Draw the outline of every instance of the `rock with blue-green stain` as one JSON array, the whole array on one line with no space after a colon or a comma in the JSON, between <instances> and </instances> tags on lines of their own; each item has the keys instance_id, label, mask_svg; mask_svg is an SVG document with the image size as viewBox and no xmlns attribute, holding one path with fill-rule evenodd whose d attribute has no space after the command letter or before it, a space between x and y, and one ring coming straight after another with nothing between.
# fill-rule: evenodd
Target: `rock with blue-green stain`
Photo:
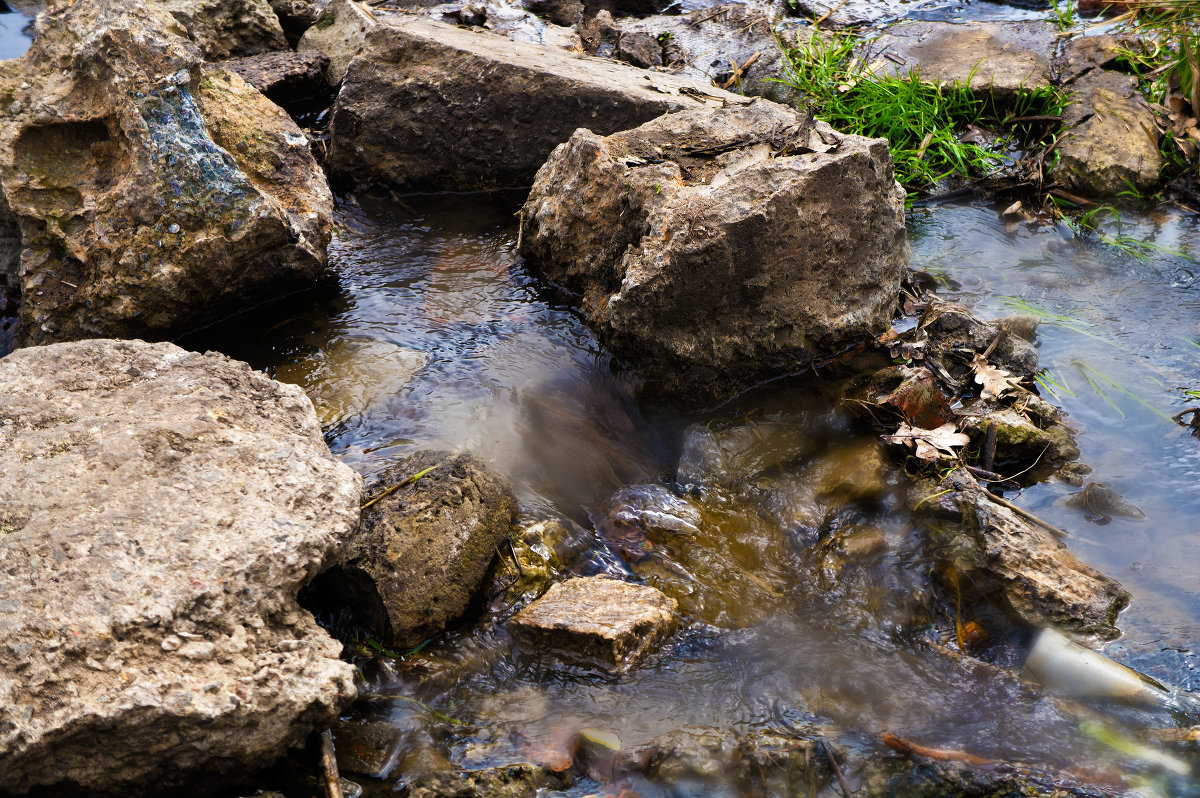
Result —
<instances>
[{"instance_id":1,"label":"rock with blue-green stain","mask_svg":"<svg viewBox=\"0 0 1200 798\"><path fill-rule=\"evenodd\" d=\"M155 6L109 0L79 0L38 17L36 42L24 57L0 64L0 189L7 209L0 208L0 224L20 245L4 248L0 270L20 292L18 346L94 337L163 339L202 326L253 304L312 283L325 271L333 200L305 136L283 111L229 71L204 64L200 52L169 14Z\"/></svg>"}]
</instances>

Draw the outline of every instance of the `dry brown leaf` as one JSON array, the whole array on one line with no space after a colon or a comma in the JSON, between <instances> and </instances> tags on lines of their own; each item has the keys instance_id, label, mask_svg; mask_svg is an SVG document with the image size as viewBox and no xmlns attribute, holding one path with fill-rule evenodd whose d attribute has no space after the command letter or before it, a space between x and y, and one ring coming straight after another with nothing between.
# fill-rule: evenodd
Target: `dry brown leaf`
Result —
<instances>
[{"instance_id":1,"label":"dry brown leaf","mask_svg":"<svg viewBox=\"0 0 1200 798\"><path fill-rule=\"evenodd\" d=\"M946 423L932 430L916 427L905 423L900 425L895 434L882 436L885 442L910 446L914 448L916 457L922 460L933 461L945 455L953 457L955 453L954 449L968 444L970 440L966 434L956 432L954 423Z\"/></svg>"},{"instance_id":2,"label":"dry brown leaf","mask_svg":"<svg viewBox=\"0 0 1200 798\"><path fill-rule=\"evenodd\" d=\"M985 359L982 354L976 354L972 362L971 366L975 374L975 382L982 386L980 395L982 399L998 398L1015 389L1020 381L1020 378L1005 370L991 365Z\"/></svg>"}]
</instances>

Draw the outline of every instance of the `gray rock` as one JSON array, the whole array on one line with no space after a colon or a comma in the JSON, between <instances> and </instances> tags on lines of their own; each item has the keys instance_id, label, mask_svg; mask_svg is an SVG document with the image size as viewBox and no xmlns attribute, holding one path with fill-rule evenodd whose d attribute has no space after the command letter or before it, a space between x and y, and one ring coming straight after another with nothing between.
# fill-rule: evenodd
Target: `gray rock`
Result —
<instances>
[{"instance_id":1,"label":"gray rock","mask_svg":"<svg viewBox=\"0 0 1200 798\"><path fill-rule=\"evenodd\" d=\"M638 70L625 65L446 25L417 17L399 17L380 24L368 34L364 51L351 63L332 115L329 167L333 175L360 184L385 184L417 189L472 189L528 184L554 148L582 126L604 134L635 126L669 111L714 104L746 102L736 96L686 79Z\"/></svg>"},{"instance_id":2,"label":"gray rock","mask_svg":"<svg viewBox=\"0 0 1200 798\"><path fill-rule=\"evenodd\" d=\"M150 0L150 4L164 8L183 26L189 38L198 45L208 60L219 60L253 55L269 51L287 49L287 41L279 20L268 0Z\"/></svg>"},{"instance_id":3,"label":"gray rock","mask_svg":"<svg viewBox=\"0 0 1200 798\"><path fill-rule=\"evenodd\" d=\"M289 40L295 42L315 23L330 4L330 0L268 0Z\"/></svg>"},{"instance_id":4,"label":"gray rock","mask_svg":"<svg viewBox=\"0 0 1200 798\"><path fill-rule=\"evenodd\" d=\"M374 497L410 477L432 467L432 471L415 482L392 493L364 511L348 560L330 574L353 601L362 622L382 635L390 646L409 648L438 633L466 610L515 520L517 505L509 483L473 456L442 451L424 451L405 458L386 470L367 494Z\"/></svg>"},{"instance_id":5,"label":"gray rock","mask_svg":"<svg viewBox=\"0 0 1200 798\"><path fill-rule=\"evenodd\" d=\"M792 23L775 24L768 9L753 4L730 3L714 8L701 8L682 16L659 15L622 23L625 37L640 32L660 43L663 54L662 63L670 72L715 85L729 84L730 91L764 97L782 102L791 100L795 92L777 81L783 66L782 43L794 43L796 33Z\"/></svg>"},{"instance_id":6,"label":"gray rock","mask_svg":"<svg viewBox=\"0 0 1200 798\"><path fill-rule=\"evenodd\" d=\"M350 0L333 0L303 35L297 45L297 52L317 51L325 54L330 60L325 74L328 83L333 87L342 84L349 63L362 49L368 32L376 26L376 19L357 3Z\"/></svg>"},{"instance_id":7,"label":"gray rock","mask_svg":"<svg viewBox=\"0 0 1200 798\"><path fill-rule=\"evenodd\" d=\"M1119 49L1122 45L1122 41L1109 34L1073 37L1063 45L1061 52L1056 60L1056 69L1058 80L1063 83L1069 83L1092 69L1113 66L1119 57Z\"/></svg>"},{"instance_id":8,"label":"gray rock","mask_svg":"<svg viewBox=\"0 0 1200 798\"><path fill-rule=\"evenodd\" d=\"M329 64L329 57L318 51L307 51L300 53L288 51L279 51L221 62L220 66L237 75L276 104L286 108L314 101L323 95L328 103L329 93L324 76Z\"/></svg>"},{"instance_id":9,"label":"gray rock","mask_svg":"<svg viewBox=\"0 0 1200 798\"><path fill-rule=\"evenodd\" d=\"M1056 29L1048 22L983 22L961 23L906 21L890 26L880 37L865 48L864 61L882 63L877 74L895 74L904 78L917 69L922 80L933 83L958 83L970 86L977 95L985 96L989 94L1002 103L1013 102L1018 91L1050 87L1053 72L1051 62L1056 45Z\"/></svg>"},{"instance_id":10,"label":"gray rock","mask_svg":"<svg viewBox=\"0 0 1200 798\"><path fill-rule=\"evenodd\" d=\"M651 484L623 488L607 500L591 518L597 532L603 540L633 563L645 558L649 552L648 536L655 535L689 537L699 533L702 520L699 510L687 500L676 496L661 486Z\"/></svg>"},{"instance_id":11,"label":"gray rock","mask_svg":"<svg viewBox=\"0 0 1200 798\"><path fill-rule=\"evenodd\" d=\"M39 16L37 39L25 57L0 63L0 88L14 101L0 122L0 185L12 224L19 228L23 247L18 270L21 298L18 344L32 344L94 336L155 338L173 336L267 296L310 283L323 273L332 224L332 197L304 135L286 113L226 69L203 65L196 46L174 33L179 26L159 8L121 0L80 0Z\"/></svg>"},{"instance_id":12,"label":"gray rock","mask_svg":"<svg viewBox=\"0 0 1200 798\"><path fill-rule=\"evenodd\" d=\"M889 322L909 252L904 232L903 191L895 182L886 141L841 135L782 106L759 99L745 106L672 114L607 138L579 129L539 172L522 214L522 252L550 279L581 298L586 321L613 352L638 371L648 393L703 402L724 398L761 380L801 370L813 361L880 333Z\"/></svg>"},{"instance_id":13,"label":"gray rock","mask_svg":"<svg viewBox=\"0 0 1200 798\"><path fill-rule=\"evenodd\" d=\"M995 453L999 461L1037 462L1052 468L1076 460L1080 454L1072 432L1057 409L1035 397L1031 397L1029 406L1035 403L1041 407L1024 407L1020 413L1012 408L978 410L970 405L963 409L961 430L971 437L973 446L983 448L991 425L995 425L997 443ZM1039 416L1038 409L1046 410L1045 416ZM1037 419L1041 425L1033 423L1031 418Z\"/></svg>"},{"instance_id":14,"label":"gray rock","mask_svg":"<svg viewBox=\"0 0 1200 798\"><path fill-rule=\"evenodd\" d=\"M1164 162L1159 149L1156 117L1138 91L1136 78L1130 75L1098 69L1087 73L1071 85L1071 102L1064 114L1064 123L1069 129L1058 146L1059 160L1049 175L1072 191L1091 197L1111 197L1132 187L1141 192L1150 192L1157 186Z\"/></svg>"},{"instance_id":15,"label":"gray rock","mask_svg":"<svg viewBox=\"0 0 1200 798\"><path fill-rule=\"evenodd\" d=\"M927 480L919 485L910 498L911 508L930 517L925 526L927 547L934 558L950 566L963 590L1011 612L1019 621L1034 627L1052 626L1061 630L1108 639L1118 636L1115 624L1119 613L1131 598L1118 582L1080 561L1049 531L990 499L978 482L961 467L942 480Z\"/></svg>"},{"instance_id":16,"label":"gray rock","mask_svg":"<svg viewBox=\"0 0 1200 798\"><path fill-rule=\"evenodd\" d=\"M597 576L575 578L553 585L550 590L511 619L508 625L510 634L522 645L535 652L551 652L565 659L620 670L630 668L660 640L673 631L677 620L677 602L654 588Z\"/></svg>"},{"instance_id":17,"label":"gray rock","mask_svg":"<svg viewBox=\"0 0 1200 798\"><path fill-rule=\"evenodd\" d=\"M407 724L376 720L355 718L351 720L339 720L334 723L332 729L339 772L361 774L373 778L386 778L398 764L402 754L402 745L411 732Z\"/></svg>"},{"instance_id":18,"label":"gray rock","mask_svg":"<svg viewBox=\"0 0 1200 798\"><path fill-rule=\"evenodd\" d=\"M165 343L95 340L19 350L0 361L0 618L0 765L6 792L20 793L39 785L74 785L93 793L125 793L265 767L318 726L328 723L354 694L352 667L338 659L340 649L296 603L297 591L337 556L356 523L362 480L328 453L310 402L299 389L272 381L244 364L215 354L200 355Z\"/></svg>"},{"instance_id":19,"label":"gray rock","mask_svg":"<svg viewBox=\"0 0 1200 798\"><path fill-rule=\"evenodd\" d=\"M928 350L940 355L956 350L970 350L981 353L987 350L994 341L999 340L988 361L1019 376L1031 377L1038 371L1038 352L1030 341L1015 332L1018 328L1027 328L1028 324L1023 318L1012 320L1011 332L1001 337L1003 321L986 321L976 318L963 304L931 297L918 326L928 337Z\"/></svg>"}]
</instances>

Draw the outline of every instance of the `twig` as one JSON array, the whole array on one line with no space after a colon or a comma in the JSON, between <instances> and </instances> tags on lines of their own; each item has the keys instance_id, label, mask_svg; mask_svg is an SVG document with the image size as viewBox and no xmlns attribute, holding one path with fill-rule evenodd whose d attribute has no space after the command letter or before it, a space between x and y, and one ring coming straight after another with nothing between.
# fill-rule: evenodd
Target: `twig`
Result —
<instances>
[{"instance_id":1,"label":"twig","mask_svg":"<svg viewBox=\"0 0 1200 798\"><path fill-rule=\"evenodd\" d=\"M822 740L821 743L824 750L830 763L844 798L852 798L852 794L849 789L841 769L831 749L829 744L826 740Z\"/></svg>"},{"instance_id":2,"label":"twig","mask_svg":"<svg viewBox=\"0 0 1200 798\"><path fill-rule=\"evenodd\" d=\"M992 471L977 467L968 464L964 464L965 469L976 477L983 479L989 482L1000 482L1005 480L1001 475Z\"/></svg>"},{"instance_id":3,"label":"twig","mask_svg":"<svg viewBox=\"0 0 1200 798\"><path fill-rule=\"evenodd\" d=\"M524 216L524 209L522 208L517 214L519 221L518 232L518 236L516 248L519 253L521 249L523 238Z\"/></svg>"},{"instance_id":4,"label":"twig","mask_svg":"<svg viewBox=\"0 0 1200 798\"><path fill-rule=\"evenodd\" d=\"M848 0L842 0L832 7L823 15L813 22L813 26L817 27L848 2Z\"/></svg>"},{"instance_id":5,"label":"twig","mask_svg":"<svg viewBox=\"0 0 1200 798\"><path fill-rule=\"evenodd\" d=\"M322 742L321 757L322 768L324 775L326 798L344 798L334 751L333 739L331 730L327 729L321 733Z\"/></svg>"},{"instance_id":6,"label":"twig","mask_svg":"<svg viewBox=\"0 0 1200 798\"><path fill-rule=\"evenodd\" d=\"M731 78L720 85L721 89L728 89L736 83L739 84L747 69L757 61L761 55L761 51L755 51L744 63L739 66L734 62L735 69Z\"/></svg>"},{"instance_id":7,"label":"twig","mask_svg":"<svg viewBox=\"0 0 1200 798\"><path fill-rule=\"evenodd\" d=\"M360 510L366 510L384 498L390 495L399 489L415 482L434 470L442 464L436 466L432 466L405 479L375 497L361 506Z\"/></svg>"},{"instance_id":8,"label":"twig","mask_svg":"<svg viewBox=\"0 0 1200 798\"><path fill-rule=\"evenodd\" d=\"M920 756L939 761L951 761L964 762L972 765L981 766L996 764L997 760L989 759L961 751L933 748L921 745L889 732L884 734L882 740L887 747L904 754Z\"/></svg>"},{"instance_id":9,"label":"twig","mask_svg":"<svg viewBox=\"0 0 1200 798\"><path fill-rule=\"evenodd\" d=\"M1010 118L1005 120L1005 124L1013 124L1023 122L1044 121L1048 122L1053 121L1062 121L1062 115L1030 115L1026 116L1021 116Z\"/></svg>"},{"instance_id":10,"label":"twig","mask_svg":"<svg viewBox=\"0 0 1200 798\"><path fill-rule=\"evenodd\" d=\"M1042 528L1060 538L1068 537L1068 533L1064 530L1049 523L1003 498L993 493L986 488L980 486L983 491L990 499L1014 512L1028 521Z\"/></svg>"}]
</instances>

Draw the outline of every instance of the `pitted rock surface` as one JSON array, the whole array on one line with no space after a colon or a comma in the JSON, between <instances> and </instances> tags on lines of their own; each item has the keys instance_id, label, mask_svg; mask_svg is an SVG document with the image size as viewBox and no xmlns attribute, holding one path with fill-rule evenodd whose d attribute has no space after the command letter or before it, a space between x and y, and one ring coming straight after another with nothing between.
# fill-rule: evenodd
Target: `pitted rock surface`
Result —
<instances>
[{"instance_id":1,"label":"pitted rock surface","mask_svg":"<svg viewBox=\"0 0 1200 798\"><path fill-rule=\"evenodd\" d=\"M568 659L618 669L630 667L673 629L677 621L678 602L653 587L632 584L600 576L575 578L554 585L542 596L511 619L508 628L513 637L528 649L537 652L552 652Z\"/></svg>"},{"instance_id":2,"label":"pitted rock surface","mask_svg":"<svg viewBox=\"0 0 1200 798\"><path fill-rule=\"evenodd\" d=\"M887 329L909 254L904 225L904 192L895 181L886 140L843 135L784 106L757 99L748 105L674 113L606 138L581 129L554 152L538 174L522 213L522 253L559 286L580 297L586 322L623 362L637 372L648 394L699 402L720 400L761 380L793 372Z\"/></svg>"},{"instance_id":3,"label":"pitted rock surface","mask_svg":"<svg viewBox=\"0 0 1200 798\"><path fill-rule=\"evenodd\" d=\"M384 496L363 511L360 530L355 537L346 562L324 575L316 588L326 593L324 601L343 601L357 616L359 624L376 632L395 647L409 648L436 634L465 612L516 519L517 503L509 482L472 455L433 450L418 452L389 467L367 493L372 497ZM420 473L419 479L384 495L389 490Z\"/></svg>"},{"instance_id":4,"label":"pitted rock surface","mask_svg":"<svg viewBox=\"0 0 1200 798\"><path fill-rule=\"evenodd\" d=\"M280 20L268 0L149 0L168 11L186 29L188 37L199 46L209 61L248 56L275 50L285 50L288 45Z\"/></svg>"},{"instance_id":5,"label":"pitted rock surface","mask_svg":"<svg viewBox=\"0 0 1200 798\"><path fill-rule=\"evenodd\" d=\"M0 125L0 228L17 230L22 249L4 248L0 273L14 274L20 289L19 346L88 337L163 338L209 323L252 302L309 284L324 271L332 224L332 197L303 133L282 110L225 69L207 65L172 16L158 6L120 0L79 0L38 16L37 39L25 57L0 63L0 89L7 99Z\"/></svg>"},{"instance_id":6,"label":"pitted rock surface","mask_svg":"<svg viewBox=\"0 0 1200 798\"><path fill-rule=\"evenodd\" d=\"M298 388L278 383L225 356L188 352L168 343L92 340L18 350L0 361L0 755L1 791L19 794L38 785L76 785L91 794L128 794L263 767L333 718L354 695L351 666L339 660L340 648L295 601L299 589L336 557L357 522L362 480L328 453L310 402Z\"/></svg>"}]
</instances>

